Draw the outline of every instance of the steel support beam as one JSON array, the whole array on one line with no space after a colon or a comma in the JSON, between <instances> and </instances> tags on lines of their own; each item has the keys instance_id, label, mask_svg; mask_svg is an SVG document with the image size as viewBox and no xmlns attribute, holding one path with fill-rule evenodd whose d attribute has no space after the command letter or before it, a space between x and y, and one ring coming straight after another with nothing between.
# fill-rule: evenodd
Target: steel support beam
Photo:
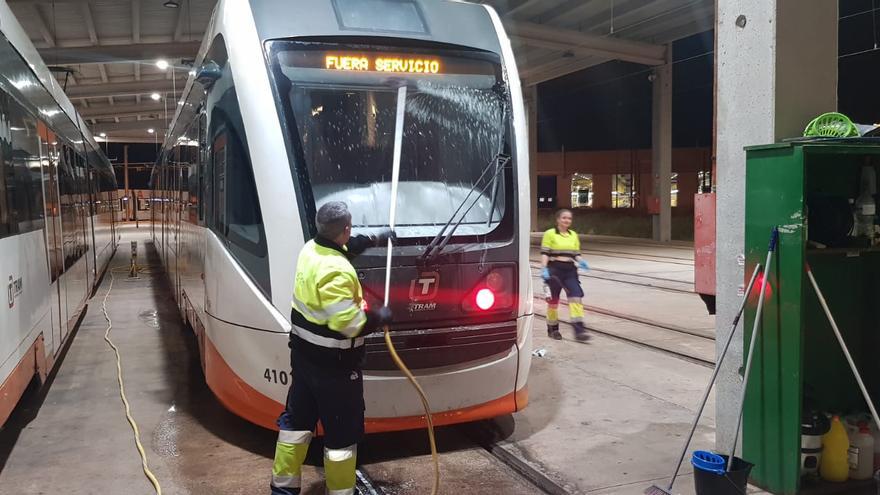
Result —
<instances>
[{"instance_id":1,"label":"steel support beam","mask_svg":"<svg viewBox=\"0 0 880 495\"><path fill-rule=\"evenodd\" d=\"M97 119L119 117L132 117L140 115L149 115L154 114L163 115L166 109L164 102L159 104L141 105L113 105L95 106L79 109L80 115L84 118L95 118ZM176 108L172 104L171 111Z\"/></svg>"},{"instance_id":2,"label":"steel support beam","mask_svg":"<svg viewBox=\"0 0 880 495\"><path fill-rule=\"evenodd\" d=\"M160 139L164 134L166 125L164 120L160 119L145 120L113 123L100 123L93 125L90 129L93 134L97 134L104 132L111 136L114 133L130 133L133 131L143 131L146 135L146 129L153 128L160 135Z\"/></svg>"},{"instance_id":3,"label":"steel support beam","mask_svg":"<svg viewBox=\"0 0 880 495\"><path fill-rule=\"evenodd\" d=\"M172 59L177 58L191 58L197 53L201 42L175 42L173 43L157 43L76 47L58 47L47 49L43 48L39 49L40 55L54 65L71 65L105 63L129 63L135 61L141 61L156 60L160 58Z\"/></svg>"},{"instance_id":4,"label":"steel support beam","mask_svg":"<svg viewBox=\"0 0 880 495\"><path fill-rule=\"evenodd\" d=\"M46 5L59 4L78 4L91 3L95 0L7 0L7 3L12 5L33 4L42 4Z\"/></svg>"},{"instance_id":5,"label":"steel support beam","mask_svg":"<svg viewBox=\"0 0 880 495\"><path fill-rule=\"evenodd\" d=\"M132 38L133 44L137 44L141 43L141 18L140 11L141 9L140 0L131 0Z\"/></svg>"},{"instance_id":6,"label":"steel support beam","mask_svg":"<svg viewBox=\"0 0 880 495\"><path fill-rule=\"evenodd\" d=\"M54 34L49 28L48 24L39 8L39 6L35 4L30 4L28 7L42 37L46 44L50 47L56 47L56 40Z\"/></svg>"},{"instance_id":7,"label":"steel support beam","mask_svg":"<svg viewBox=\"0 0 880 495\"><path fill-rule=\"evenodd\" d=\"M525 22L506 21L505 26L512 40L522 44L568 52L584 56L595 56L612 60L620 60L647 65L661 65L665 63L665 46L591 35L572 30L556 28L549 26Z\"/></svg>"},{"instance_id":8,"label":"steel support beam","mask_svg":"<svg viewBox=\"0 0 880 495\"><path fill-rule=\"evenodd\" d=\"M85 21L91 43L94 45L98 45L99 43L93 15L92 14L91 7L89 3L83 3L81 6L82 14Z\"/></svg>"},{"instance_id":9,"label":"steel support beam","mask_svg":"<svg viewBox=\"0 0 880 495\"><path fill-rule=\"evenodd\" d=\"M82 84L74 86L68 88L67 92L68 98L96 98L127 95L146 94L154 92L165 93L173 91L173 87L172 81L163 80L151 81L143 80L117 83L97 84ZM178 90L183 90L182 85L178 84Z\"/></svg>"},{"instance_id":10,"label":"steel support beam","mask_svg":"<svg viewBox=\"0 0 880 495\"><path fill-rule=\"evenodd\" d=\"M523 86L530 86L558 78L608 61L602 58L587 56L588 57L570 58L564 58L552 59L547 63L532 67L529 67L522 71L523 77Z\"/></svg>"}]
</instances>

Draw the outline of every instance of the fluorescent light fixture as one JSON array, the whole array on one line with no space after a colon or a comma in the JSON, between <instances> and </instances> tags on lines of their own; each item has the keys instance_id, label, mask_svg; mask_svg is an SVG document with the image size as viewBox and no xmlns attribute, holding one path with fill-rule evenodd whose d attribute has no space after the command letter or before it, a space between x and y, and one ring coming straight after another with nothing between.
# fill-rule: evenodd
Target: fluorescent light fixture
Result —
<instances>
[{"instance_id":1,"label":"fluorescent light fixture","mask_svg":"<svg viewBox=\"0 0 880 495\"><path fill-rule=\"evenodd\" d=\"M102 132L98 135L103 138L104 137L105 137L108 135L104 132Z\"/></svg>"},{"instance_id":2,"label":"fluorescent light fixture","mask_svg":"<svg viewBox=\"0 0 880 495\"><path fill-rule=\"evenodd\" d=\"M160 59L156 62L156 66L161 70L167 70L169 67L169 62L164 59Z\"/></svg>"},{"instance_id":3,"label":"fluorescent light fixture","mask_svg":"<svg viewBox=\"0 0 880 495\"><path fill-rule=\"evenodd\" d=\"M161 99L161 95L159 93L155 92L154 92L150 94L150 98L155 101L159 101Z\"/></svg>"},{"instance_id":4,"label":"fluorescent light fixture","mask_svg":"<svg viewBox=\"0 0 880 495\"><path fill-rule=\"evenodd\" d=\"M155 133L155 129L151 128L147 129L147 131L149 134L153 134Z\"/></svg>"}]
</instances>

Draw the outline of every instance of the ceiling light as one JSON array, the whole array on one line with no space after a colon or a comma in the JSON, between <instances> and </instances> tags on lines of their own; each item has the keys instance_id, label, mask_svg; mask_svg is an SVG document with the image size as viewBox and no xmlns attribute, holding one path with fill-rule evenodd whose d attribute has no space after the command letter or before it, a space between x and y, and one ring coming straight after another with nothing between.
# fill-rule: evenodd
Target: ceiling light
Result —
<instances>
[{"instance_id":1,"label":"ceiling light","mask_svg":"<svg viewBox=\"0 0 880 495\"><path fill-rule=\"evenodd\" d=\"M151 128L147 129L147 131L149 134L153 134L155 133L155 129Z\"/></svg>"},{"instance_id":2,"label":"ceiling light","mask_svg":"<svg viewBox=\"0 0 880 495\"><path fill-rule=\"evenodd\" d=\"M98 135L103 138L104 137L105 137L108 135L104 132L102 132Z\"/></svg>"},{"instance_id":3,"label":"ceiling light","mask_svg":"<svg viewBox=\"0 0 880 495\"><path fill-rule=\"evenodd\" d=\"M151 99L152 99L155 101L157 101L161 99L161 95L159 93L155 92L151 94L150 95Z\"/></svg>"},{"instance_id":4,"label":"ceiling light","mask_svg":"<svg viewBox=\"0 0 880 495\"><path fill-rule=\"evenodd\" d=\"M180 7L180 3L178 1L172 0L168 0L163 3L164 7L169 8L173 8L175 9Z\"/></svg>"},{"instance_id":5,"label":"ceiling light","mask_svg":"<svg viewBox=\"0 0 880 495\"><path fill-rule=\"evenodd\" d=\"M168 61L164 59L159 59L156 63L156 65L159 69L164 71L164 70L168 69L169 65Z\"/></svg>"}]
</instances>

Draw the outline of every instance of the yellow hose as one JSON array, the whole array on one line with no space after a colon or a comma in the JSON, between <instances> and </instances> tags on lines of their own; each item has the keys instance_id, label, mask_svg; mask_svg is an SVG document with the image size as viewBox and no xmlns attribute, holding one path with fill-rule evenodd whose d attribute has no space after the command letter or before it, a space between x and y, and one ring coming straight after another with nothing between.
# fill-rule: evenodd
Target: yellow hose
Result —
<instances>
[{"instance_id":1,"label":"yellow hose","mask_svg":"<svg viewBox=\"0 0 880 495\"><path fill-rule=\"evenodd\" d=\"M162 490L159 482L148 466L145 450L141 442L139 429L136 422L132 416L130 405L125 394L121 364L122 360L119 350L109 337L112 327L112 321L108 313L106 304L113 287L114 281L114 271L121 270L128 270L130 266L120 266L109 270L110 274L110 284L102 302L102 310L108 326L104 335L104 339L114 351L116 355L117 377L120 395L125 407L125 415L134 433L134 438L136 446L141 458L143 472L152 484L157 495L162 495Z\"/></svg>"},{"instance_id":2,"label":"yellow hose","mask_svg":"<svg viewBox=\"0 0 880 495\"><path fill-rule=\"evenodd\" d=\"M431 494L436 495L439 493L440 480L440 474L439 461L436 446L432 414L426 394L414 376L397 353L392 341L388 326L386 325L384 329L385 342L393 360L398 367L404 374L415 389L420 398L424 408L427 425L428 434L434 471L434 479Z\"/></svg>"}]
</instances>

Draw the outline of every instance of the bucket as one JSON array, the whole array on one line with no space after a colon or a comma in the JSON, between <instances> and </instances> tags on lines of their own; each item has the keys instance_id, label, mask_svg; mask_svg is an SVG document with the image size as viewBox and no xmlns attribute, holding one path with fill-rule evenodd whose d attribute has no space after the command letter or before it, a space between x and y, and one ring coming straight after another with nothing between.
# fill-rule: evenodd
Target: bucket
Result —
<instances>
[{"instance_id":1,"label":"bucket","mask_svg":"<svg viewBox=\"0 0 880 495\"><path fill-rule=\"evenodd\" d=\"M692 462L694 465L694 477L695 491L696 495L746 495L747 481L751 470L754 465L735 456L730 472L723 472L719 473L703 469L696 463ZM728 456L718 456L724 460L726 466Z\"/></svg>"}]
</instances>

